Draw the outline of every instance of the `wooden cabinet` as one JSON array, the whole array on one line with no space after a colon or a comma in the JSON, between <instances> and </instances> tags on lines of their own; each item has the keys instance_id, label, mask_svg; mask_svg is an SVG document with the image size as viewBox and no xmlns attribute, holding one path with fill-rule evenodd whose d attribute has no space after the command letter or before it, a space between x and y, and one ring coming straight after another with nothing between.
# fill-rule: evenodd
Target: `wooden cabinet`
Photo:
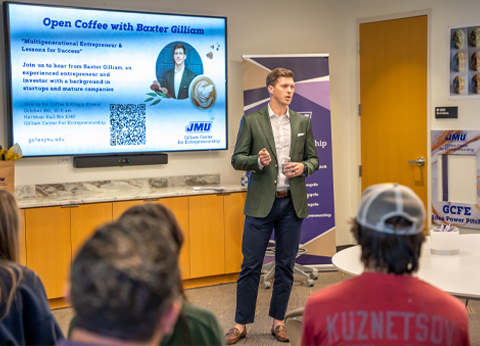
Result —
<instances>
[{"instance_id":1,"label":"wooden cabinet","mask_svg":"<svg viewBox=\"0 0 480 346\"><path fill-rule=\"evenodd\" d=\"M25 213L26 229L25 233L26 255L26 265L36 272L40 277L45 286L48 299L64 297L64 285L68 278L73 256L86 239L91 235L98 226L112 220L112 203L101 203L99 204L87 204L74 207L53 207L26 209Z\"/></svg>"},{"instance_id":2,"label":"wooden cabinet","mask_svg":"<svg viewBox=\"0 0 480 346\"><path fill-rule=\"evenodd\" d=\"M240 272L241 266L243 260L242 249L242 245L243 231L245 216L243 213L246 197L246 193L236 193L224 196L224 206L225 238L225 274L236 273Z\"/></svg>"},{"instance_id":3,"label":"wooden cabinet","mask_svg":"<svg viewBox=\"0 0 480 346\"><path fill-rule=\"evenodd\" d=\"M45 287L48 299L64 297L64 285L68 277L71 265L71 254L70 215L70 209L59 207L45 207L45 208L25 209L26 235L27 266L37 273L41 279Z\"/></svg>"},{"instance_id":4,"label":"wooden cabinet","mask_svg":"<svg viewBox=\"0 0 480 346\"><path fill-rule=\"evenodd\" d=\"M179 264L182 275L182 279L188 279L191 277L190 272L190 240L189 217L189 197L178 197L174 198L169 198L161 199L157 202L163 204L173 212L184 234L184 243L180 251Z\"/></svg>"},{"instance_id":5,"label":"wooden cabinet","mask_svg":"<svg viewBox=\"0 0 480 346\"><path fill-rule=\"evenodd\" d=\"M190 230L190 270L191 278L196 278L208 276L224 274L224 241L225 237L224 228L223 201L223 196L218 195L189 196L190 207L189 208Z\"/></svg>"},{"instance_id":6,"label":"wooden cabinet","mask_svg":"<svg viewBox=\"0 0 480 346\"><path fill-rule=\"evenodd\" d=\"M113 216L113 221L116 221L123 213L125 211L131 207L141 204L145 203L145 201L141 200L135 200L131 201L125 201L115 202L112 204Z\"/></svg>"},{"instance_id":7,"label":"wooden cabinet","mask_svg":"<svg viewBox=\"0 0 480 346\"><path fill-rule=\"evenodd\" d=\"M173 197L171 198L166 198L155 200L150 200L142 201L144 200L129 201L113 202L113 219L117 220L125 210L135 205L146 203L161 203L171 210L174 214L184 234L184 243L180 251L179 264L182 275L182 279L190 279L190 268L189 223L189 216L188 212L189 206L189 197Z\"/></svg>"},{"instance_id":8,"label":"wooden cabinet","mask_svg":"<svg viewBox=\"0 0 480 346\"><path fill-rule=\"evenodd\" d=\"M86 204L75 207L69 208L71 213L71 236L72 260L73 260L78 250L89 237L101 226L112 221L112 202L108 203Z\"/></svg>"},{"instance_id":9,"label":"wooden cabinet","mask_svg":"<svg viewBox=\"0 0 480 346\"><path fill-rule=\"evenodd\" d=\"M242 259L241 248L244 218L243 209L246 194L242 192L228 195L208 195L165 198L153 201L136 200L108 203L86 204L78 206L32 208L21 210L23 221L20 233L20 262L27 265L39 275L43 282L49 299L64 297L64 285L68 278L72 261L77 251L89 236L101 225L116 219L131 206L148 202L155 203L162 203L174 213L184 233L185 241L180 253L179 263L183 280L205 278L227 274L239 273Z\"/></svg>"}]
</instances>

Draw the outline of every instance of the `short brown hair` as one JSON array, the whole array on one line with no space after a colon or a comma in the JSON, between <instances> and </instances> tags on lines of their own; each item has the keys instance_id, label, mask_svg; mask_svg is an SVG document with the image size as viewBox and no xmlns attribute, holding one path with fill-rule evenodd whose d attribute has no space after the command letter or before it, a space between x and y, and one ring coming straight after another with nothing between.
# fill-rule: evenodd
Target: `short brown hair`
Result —
<instances>
[{"instance_id":1,"label":"short brown hair","mask_svg":"<svg viewBox=\"0 0 480 346\"><path fill-rule=\"evenodd\" d=\"M186 54L186 50L183 44L178 42L178 43L175 44L173 48L173 52L174 54L176 50L179 49L183 49L184 54Z\"/></svg>"},{"instance_id":2,"label":"short brown hair","mask_svg":"<svg viewBox=\"0 0 480 346\"><path fill-rule=\"evenodd\" d=\"M284 68L276 68L267 75L266 82L267 89L269 85L275 86L277 82L278 78L283 77L294 78L294 75L292 71Z\"/></svg>"}]
</instances>

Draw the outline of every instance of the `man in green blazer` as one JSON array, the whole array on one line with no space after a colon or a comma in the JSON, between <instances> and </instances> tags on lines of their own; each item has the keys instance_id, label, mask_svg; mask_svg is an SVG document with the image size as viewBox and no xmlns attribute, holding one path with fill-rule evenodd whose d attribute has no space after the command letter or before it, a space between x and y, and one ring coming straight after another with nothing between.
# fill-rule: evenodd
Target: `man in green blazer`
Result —
<instances>
[{"instance_id":1,"label":"man in green blazer","mask_svg":"<svg viewBox=\"0 0 480 346\"><path fill-rule=\"evenodd\" d=\"M236 325L226 335L227 344L233 344L246 335L246 324L253 323L262 265L266 249L274 228L275 230L275 276L269 315L273 318L272 334L280 341L288 342L288 336L283 322L293 282L293 269L298 249L303 220L308 214L305 177L316 171L319 166L310 119L289 109L293 97L295 84L292 71L278 67L267 76L267 87L270 94L270 103L265 107L242 117L232 160L232 166L237 170L251 171L244 212L246 216L243 237L242 250L244 257L242 268L237 284L237 305L235 319Z\"/></svg>"}]
</instances>

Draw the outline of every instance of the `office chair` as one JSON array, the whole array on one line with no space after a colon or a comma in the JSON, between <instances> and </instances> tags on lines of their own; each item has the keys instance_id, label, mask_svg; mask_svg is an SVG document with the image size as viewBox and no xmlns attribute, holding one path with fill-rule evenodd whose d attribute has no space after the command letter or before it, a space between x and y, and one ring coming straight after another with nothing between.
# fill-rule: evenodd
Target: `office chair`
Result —
<instances>
[{"instance_id":1,"label":"office chair","mask_svg":"<svg viewBox=\"0 0 480 346\"><path fill-rule=\"evenodd\" d=\"M304 308L305 307L301 307L291 311L285 315L285 323L289 337L290 341L290 345L295 346L299 346L301 342L302 330L302 319Z\"/></svg>"},{"instance_id":2,"label":"office chair","mask_svg":"<svg viewBox=\"0 0 480 346\"><path fill-rule=\"evenodd\" d=\"M317 269L305 266L295 262L294 269L294 273L306 279L306 286L311 288L314 284L314 280L318 279L318 273ZM265 289L269 289L271 286L270 278L274 277L275 267L275 262L273 261L263 265L262 270L263 279L262 288ZM275 247L267 247L265 257L275 257ZM297 259L300 255L307 254L308 250L300 247L297 253Z\"/></svg>"}]
</instances>

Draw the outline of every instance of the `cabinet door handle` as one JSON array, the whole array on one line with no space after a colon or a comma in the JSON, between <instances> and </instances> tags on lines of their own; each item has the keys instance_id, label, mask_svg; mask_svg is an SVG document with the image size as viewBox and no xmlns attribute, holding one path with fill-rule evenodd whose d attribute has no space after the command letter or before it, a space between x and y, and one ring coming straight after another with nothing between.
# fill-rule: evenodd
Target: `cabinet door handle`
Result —
<instances>
[{"instance_id":1,"label":"cabinet door handle","mask_svg":"<svg viewBox=\"0 0 480 346\"><path fill-rule=\"evenodd\" d=\"M78 207L81 205L63 205L60 207L65 208L69 208Z\"/></svg>"}]
</instances>

